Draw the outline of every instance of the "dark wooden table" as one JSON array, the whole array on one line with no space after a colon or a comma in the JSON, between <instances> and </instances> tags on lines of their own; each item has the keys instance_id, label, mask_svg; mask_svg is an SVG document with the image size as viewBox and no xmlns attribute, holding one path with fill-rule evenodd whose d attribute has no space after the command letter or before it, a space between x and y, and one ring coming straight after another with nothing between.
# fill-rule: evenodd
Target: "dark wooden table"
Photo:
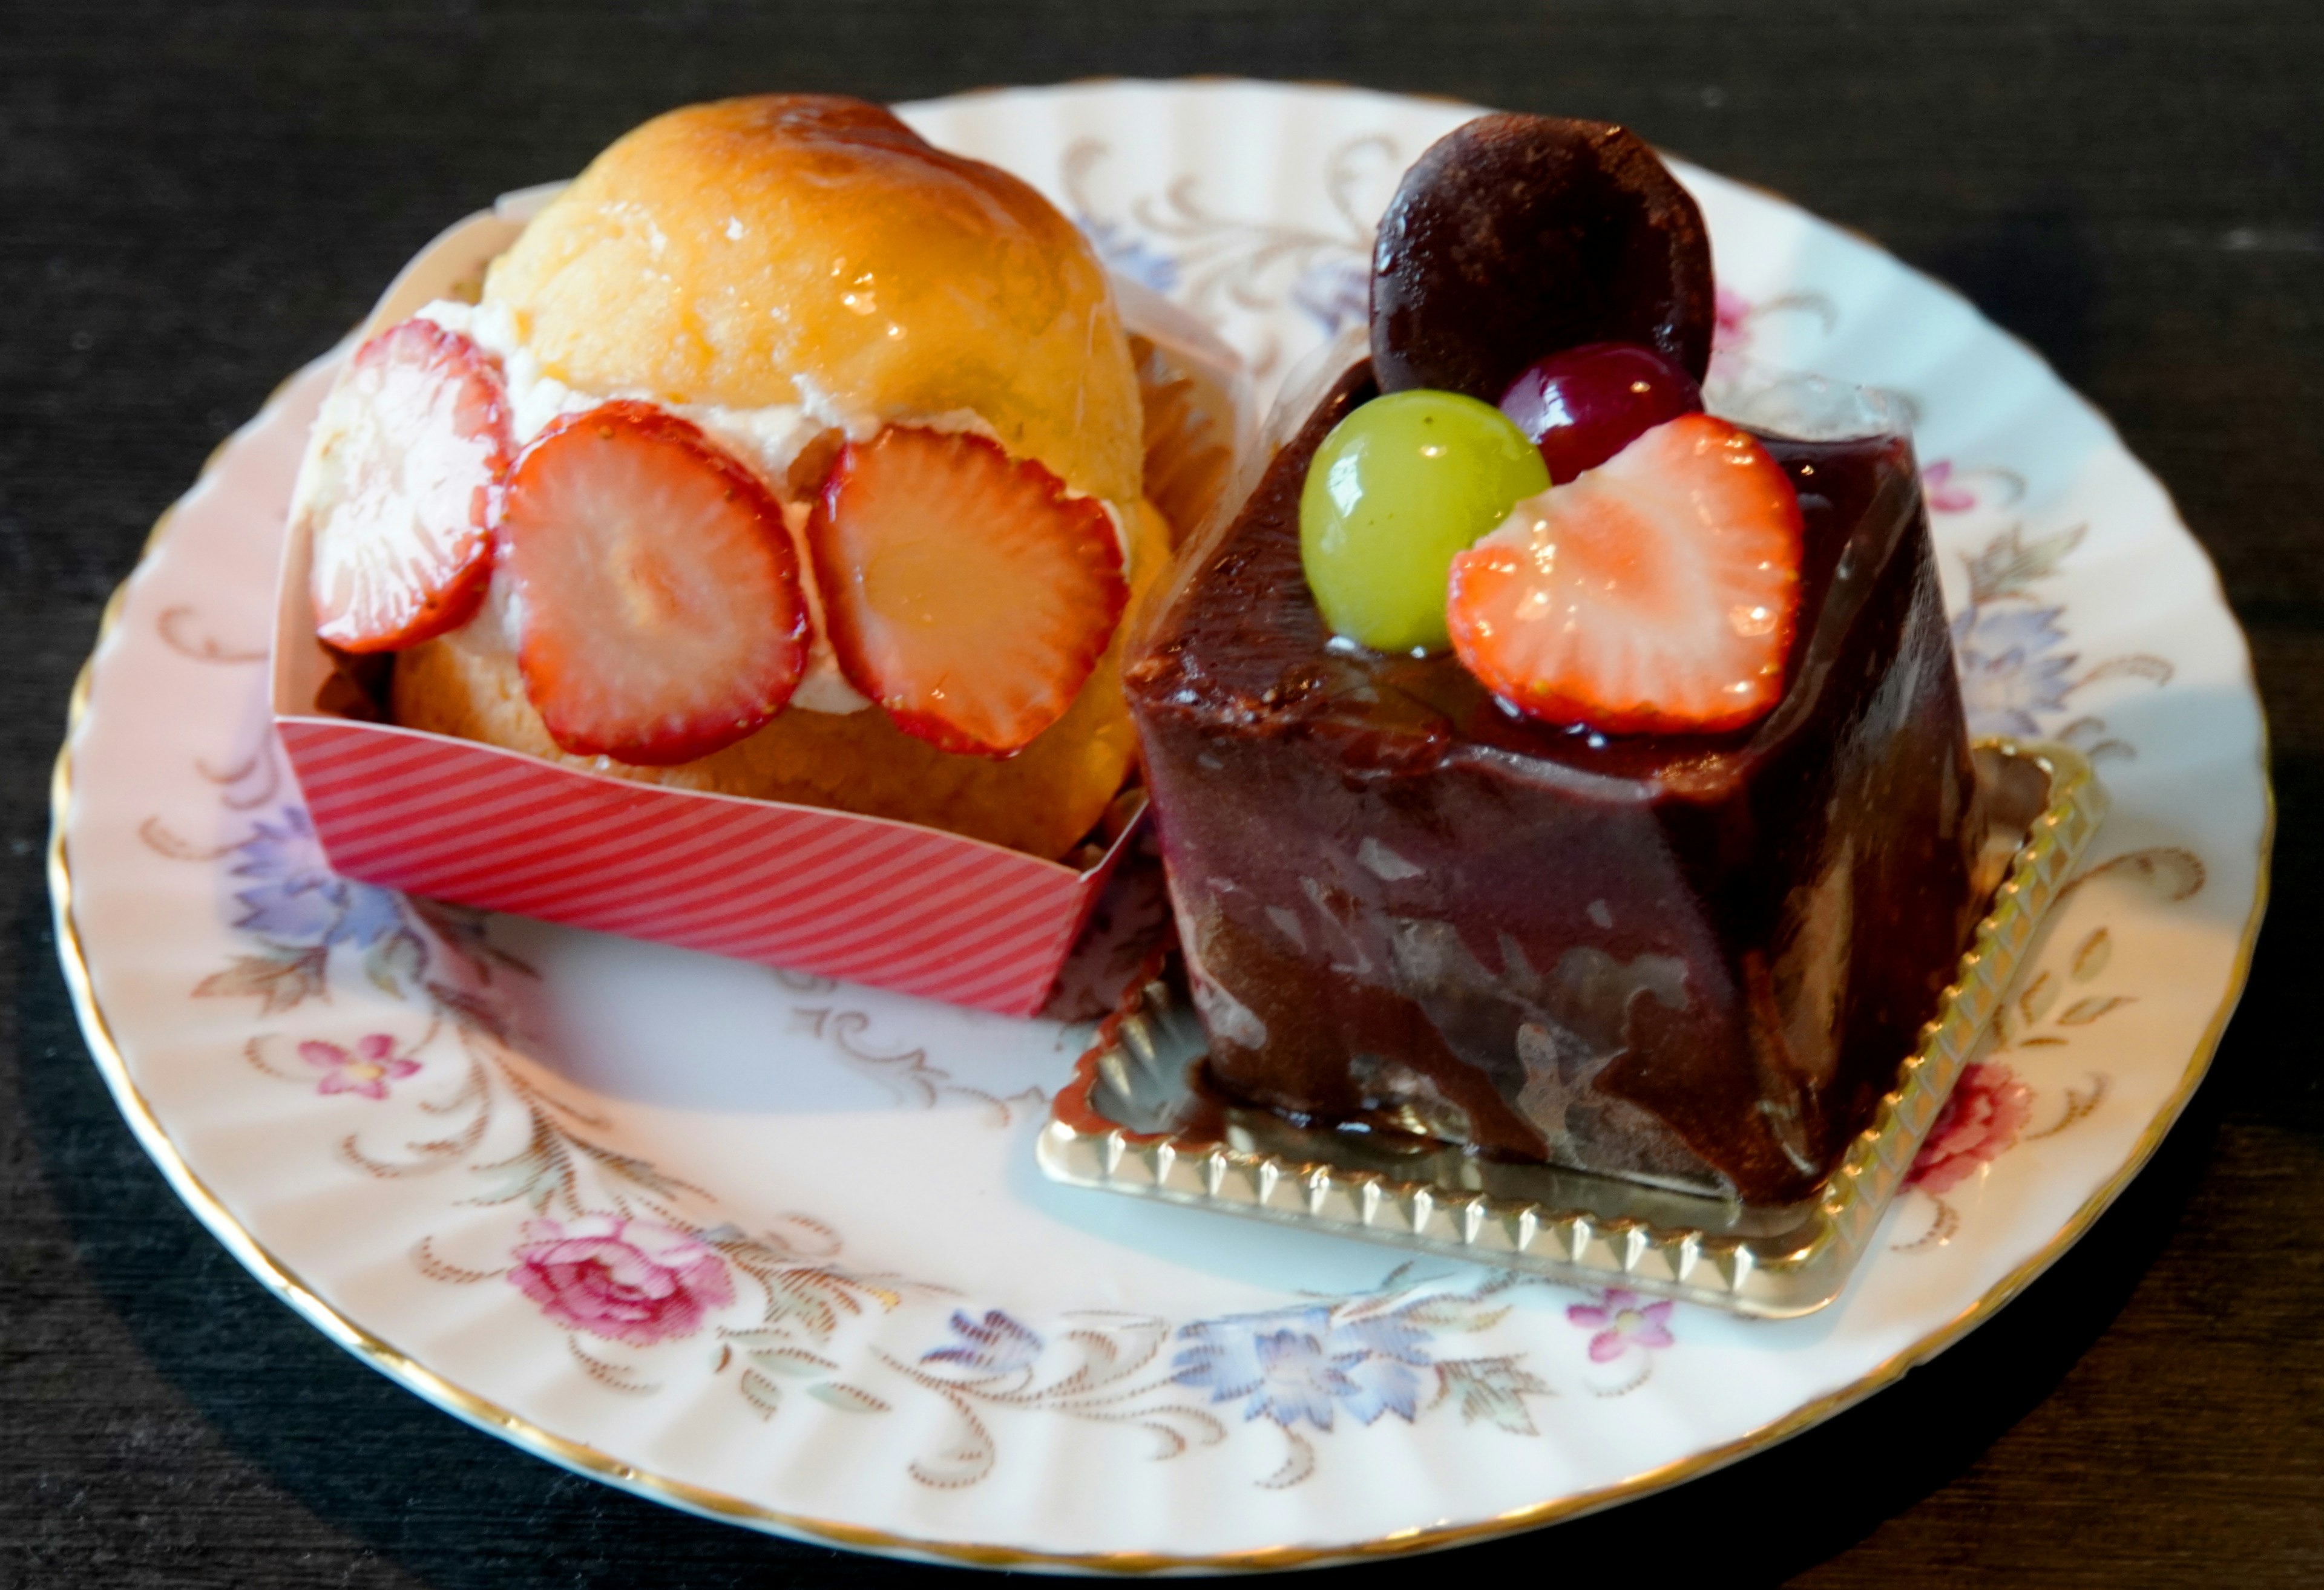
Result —
<instances>
[{"instance_id":1,"label":"dark wooden table","mask_svg":"<svg viewBox=\"0 0 2324 1590\"><path fill-rule=\"evenodd\" d=\"M2310 912L2324 875L2314 813L2324 797L2324 9L2311 0L2110 4L1531 4L1438 0L856 3L285 7L16 4L0 13L0 782L8 929L0 957L0 1586L647 1585L892 1582L924 1571L791 1545L676 1515L561 1473L456 1424L352 1361L266 1296L178 1206L123 1127L86 1055L57 970L40 867L49 769L71 678L151 520L282 374L334 342L420 242L500 190L569 173L620 130L678 102L778 87L895 97L1096 74L1228 73L1333 79L1620 120L1709 167L1780 190L1961 287L2111 414L2211 551L2252 639L2273 730L2280 803L2274 906L2248 994L2190 1114L2113 1215L2002 1317L1897 1388L1781 1449L1618 1512L1416 1565L1410 1571L1751 1585L2324 1585L2324 1103Z\"/></svg>"}]
</instances>

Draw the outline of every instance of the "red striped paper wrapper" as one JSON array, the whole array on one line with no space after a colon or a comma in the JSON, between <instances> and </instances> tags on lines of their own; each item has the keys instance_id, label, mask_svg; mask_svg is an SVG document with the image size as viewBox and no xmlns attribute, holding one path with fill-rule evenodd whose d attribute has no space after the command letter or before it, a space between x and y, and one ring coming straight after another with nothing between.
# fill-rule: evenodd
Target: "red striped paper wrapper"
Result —
<instances>
[{"instance_id":1,"label":"red striped paper wrapper","mask_svg":"<svg viewBox=\"0 0 2324 1590\"><path fill-rule=\"evenodd\" d=\"M319 712L315 705L334 666L313 635L306 546L294 523L282 562L272 659L275 723L327 859L341 875L431 897L845 979L1013 1016L1038 1011L1137 826L1133 822L1095 865L1084 871L932 829L837 812L643 785L479 744ZM518 193L447 229L410 262L384 294L359 335L367 335L480 278L553 189ZM1118 283L1128 323L1241 397L1243 378L1236 357L1199 323L1151 293Z\"/></svg>"},{"instance_id":2,"label":"red striped paper wrapper","mask_svg":"<svg viewBox=\"0 0 2324 1590\"><path fill-rule=\"evenodd\" d=\"M337 873L414 894L853 980L1010 1015L1030 1015L1040 1007L1122 846L1085 872L933 829L825 810L656 786L560 767L518 753L422 732L327 716L287 713L275 721L319 841Z\"/></svg>"}]
</instances>

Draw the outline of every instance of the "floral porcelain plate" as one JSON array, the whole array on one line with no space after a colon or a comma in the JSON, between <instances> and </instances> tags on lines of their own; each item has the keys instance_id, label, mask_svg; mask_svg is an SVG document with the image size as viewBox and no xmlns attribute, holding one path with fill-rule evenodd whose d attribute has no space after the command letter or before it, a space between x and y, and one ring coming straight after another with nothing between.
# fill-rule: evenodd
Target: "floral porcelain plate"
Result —
<instances>
[{"instance_id":1,"label":"floral porcelain plate","mask_svg":"<svg viewBox=\"0 0 2324 1590\"><path fill-rule=\"evenodd\" d=\"M339 1343L439 1406L545 1457L669 1503L805 1539L932 1559L1085 1568L1285 1567L1521 1530L1675 1482L1778 1439L1879 1388L1987 1318L2078 1236L2151 1153L2200 1075L2239 988L2258 919L2271 811L2247 653L2208 564L2158 486L2089 405L1952 293L1782 201L1686 167L1716 241L1721 351L1888 388L1912 404L1976 730L2062 739L2095 758L2115 803L2089 865L1847 1292L1822 1313L1777 1324L1397 1255L1377 1247L1050 1185L1033 1166L1032 1138L1157 899L1125 884L1051 1020L1013 1020L515 919L478 919L328 876L269 731L262 667L283 506L330 359L294 376L168 517L108 616L59 767L53 874L64 956L93 1049L134 1127L189 1205L257 1276ZM1364 310L1370 228L1404 165L1469 110L1354 91L1212 81L991 92L909 108L930 138L1022 173L1075 216L1115 264L1207 317L1251 357L1262 384Z\"/></svg>"}]
</instances>

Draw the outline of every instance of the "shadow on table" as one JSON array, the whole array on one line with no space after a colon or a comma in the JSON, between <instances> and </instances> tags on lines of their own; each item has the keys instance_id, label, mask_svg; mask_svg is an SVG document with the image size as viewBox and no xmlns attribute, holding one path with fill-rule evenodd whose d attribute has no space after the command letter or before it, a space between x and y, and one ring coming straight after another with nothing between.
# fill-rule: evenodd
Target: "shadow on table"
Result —
<instances>
[{"instance_id":1,"label":"shadow on table","mask_svg":"<svg viewBox=\"0 0 2324 1590\"><path fill-rule=\"evenodd\" d=\"M76 1038L60 980L32 960L46 949L34 899L17 925L28 975L20 999L27 1126L87 1273L154 1368L197 1409L224 1443L330 1528L440 1590L552 1584L580 1586L862 1584L917 1576L895 1564L782 1541L678 1514L553 1468L446 1417L352 1362L255 1285L198 1227L138 1154ZM1434 1558L1425 1571L1533 1577L1553 1562L1562 1575L1672 1560L1671 1541L1701 1541L1692 1557L1737 1586L1777 1583L1837 1553L1956 1475L2047 1395L2121 1309L2185 1206L2209 1157L2220 1089L2208 1086L2149 1169L2086 1239L1993 1321L1888 1391L1784 1445L1677 1489L1557 1527ZM1413 1568L1390 1562L1333 1571L1326 1579L1381 1584Z\"/></svg>"}]
</instances>

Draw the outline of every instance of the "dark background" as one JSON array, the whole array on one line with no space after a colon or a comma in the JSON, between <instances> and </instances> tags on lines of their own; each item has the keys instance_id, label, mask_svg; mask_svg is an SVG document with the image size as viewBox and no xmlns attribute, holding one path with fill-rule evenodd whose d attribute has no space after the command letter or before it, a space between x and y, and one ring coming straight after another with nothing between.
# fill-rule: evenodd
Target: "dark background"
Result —
<instances>
[{"instance_id":1,"label":"dark background","mask_svg":"<svg viewBox=\"0 0 2324 1590\"><path fill-rule=\"evenodd\" d=\"M419 244L501 190L569 173L629 124L689 98L788 87L894 98L1098 74L1231 73L1346 81L1624 121L1674 152L1788 195L1960 287L2112 415L2209 549L2251 638L2273 726L2281 812L2272 917L2246 999L2188 1117L2112 1216L2001 1318L1896 1389L1788 1446L1674 1493L1547 1532L1360 1576L1471 1573L1816 1585L2284 1585L2324 1582L2324 1127L2310 922L2324 869L2313 813L2324 786L2324 14L2316 0L2160 4L1475 4L1469 0L1139 0L1136 5L827 1L815 5L0 6L0 1585L134 1586L849 1585L933 1576L686 1519L561 1473L455 1423L344 1356L263 1293L181 1210L130 1139L87 1058L58 973L41 873L48 774L72 676L152 520L281 376L335 341Z\"/></svg>"}]
</instances>

